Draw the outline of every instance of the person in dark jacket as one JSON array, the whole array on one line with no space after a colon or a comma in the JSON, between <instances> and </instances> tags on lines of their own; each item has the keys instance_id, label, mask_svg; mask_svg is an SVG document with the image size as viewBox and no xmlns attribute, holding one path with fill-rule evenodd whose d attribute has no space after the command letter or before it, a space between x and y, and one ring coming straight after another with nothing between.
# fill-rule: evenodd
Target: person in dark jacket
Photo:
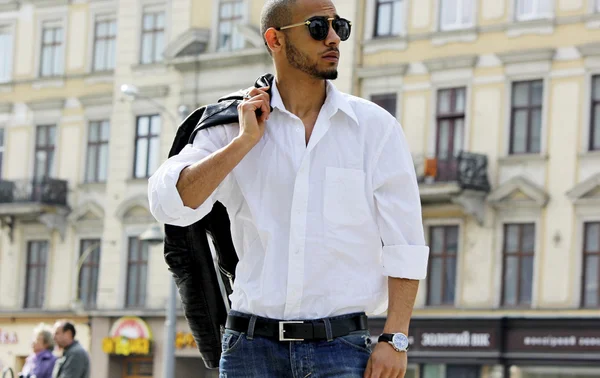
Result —
<instances>
[{"instance_id":1,"label":"person in dark jacket","mask_svg":"<svg viewBox=\"0 0 600 378\"><path fill-rule=\"evenodd\" d=\"M53 336L51 330L43 324L40 324L34 331L34 337L32 344L33 353L27 357L25 364L19 376L21 378L51 378L53 369L56 361L56 357L52 353L54 346Z\"/></svg>"},{"instance_id":2,"label":"person in dark jacket","mask_svg":"<svg viewBox=\"0 0 600 378\"><path fill-rule=\"evenodd\" d=\"M76 332L74 325L67 321L57 321L54 327L54 339L56 343L63 351L62 357L58 359L54 367L52 378L90 378L90 360L88 354L75 338Z\"/></svg>"}]
</instances>

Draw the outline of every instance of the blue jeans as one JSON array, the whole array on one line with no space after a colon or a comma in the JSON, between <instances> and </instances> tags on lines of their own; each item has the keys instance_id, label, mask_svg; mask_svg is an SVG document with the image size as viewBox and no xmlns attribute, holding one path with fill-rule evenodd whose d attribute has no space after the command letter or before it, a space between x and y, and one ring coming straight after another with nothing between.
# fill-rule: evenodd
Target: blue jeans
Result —
<instances>
[{"instance_id":1,"label":"blue jeans","mask_svg":"<svg viewBox=\"0 0 600 378\"><path fill-rule=\"evenodd\" d=\"M251 335L254 331L240 332L226 329L222 341L222 352L219 369L221 378L306 378L362 378L369 358L371 354L371 343L368 330L353 332L346 336L336 338L332 340L281 342L277 340ZM237 315L243 315L236 312L231 312Z\"/></svg>"}]
</instances>

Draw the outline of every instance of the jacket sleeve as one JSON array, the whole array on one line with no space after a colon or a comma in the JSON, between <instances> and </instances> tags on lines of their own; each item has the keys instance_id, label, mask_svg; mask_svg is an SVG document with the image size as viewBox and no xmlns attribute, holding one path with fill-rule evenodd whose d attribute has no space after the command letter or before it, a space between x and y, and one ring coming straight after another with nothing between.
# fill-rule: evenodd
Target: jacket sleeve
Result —
<instances>
[{"instance_id":1,"label":"jacket sleeve","mask_svg":"<svg viewBox=\"0 0 600 378\"><path fill-rule=\"evenodd\" d=\"M182 227L190 225L201 219L210 212L215 202L225 197L229 187L231 179L229 174L224 180L204 203L195 209L185 206L176 187L181 171L185 168L205 158L229 143L228 132L229 125L224 126L216 126L201 130L196 136L193 143L186 146L176 155L165 161L150 178L148 188L148 195L151 212L158 222Z\"/></svg>"}]
</instances>

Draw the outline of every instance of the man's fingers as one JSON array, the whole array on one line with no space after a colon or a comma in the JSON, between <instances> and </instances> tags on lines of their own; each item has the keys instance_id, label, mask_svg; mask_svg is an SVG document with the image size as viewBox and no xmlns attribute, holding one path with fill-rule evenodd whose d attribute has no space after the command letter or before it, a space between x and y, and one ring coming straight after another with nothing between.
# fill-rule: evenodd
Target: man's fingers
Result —
<instances>
[{"instance_id":1,"label":"man's fingers","mask_svg":"<svg viewBox=\"0 0 600 378\"><path fill-rule=\"evenodd\" d=\"M369 359L364 373L363 378L372 378L371 374L372 370L372 363L371 359Z\"/></svg>"}]
</instances>

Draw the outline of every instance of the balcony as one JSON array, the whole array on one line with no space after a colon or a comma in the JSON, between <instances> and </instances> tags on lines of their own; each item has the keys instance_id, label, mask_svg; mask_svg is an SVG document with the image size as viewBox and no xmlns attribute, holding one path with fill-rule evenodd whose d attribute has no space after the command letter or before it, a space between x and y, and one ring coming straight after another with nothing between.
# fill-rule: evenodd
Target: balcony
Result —
<instances>
[{"instance_id":1,"label":"balcony","mask_svg":"<svg viewBox=\"0 0 600 378\"><path fill-rule=\"evenodd\" d=\"M475 216L479 222L483 222L483 214L485 197L490 192L490 186L487 175L487 156L480 154L463 151L456 157L443 160L436 158L415 159L419 189L423 206L455 204L460 206L464 212Z\"/></svg>"},{"instance_id":2,"label":"balcony","mask_svg":"<svg viewBox=\"0 0 600 378\"><path fill-rule=\"evenodd\" d=\"M64 229L66 222L66 216L69 211L67 200L68 186L67 181L50 178L44 178L40 180L0 180L0 221L3 226L8 226L12 240L12 230L16 219L27 221L37 220L44 224L51 229L58 229L64 237Z\"/></svg>"}]
</instances>

